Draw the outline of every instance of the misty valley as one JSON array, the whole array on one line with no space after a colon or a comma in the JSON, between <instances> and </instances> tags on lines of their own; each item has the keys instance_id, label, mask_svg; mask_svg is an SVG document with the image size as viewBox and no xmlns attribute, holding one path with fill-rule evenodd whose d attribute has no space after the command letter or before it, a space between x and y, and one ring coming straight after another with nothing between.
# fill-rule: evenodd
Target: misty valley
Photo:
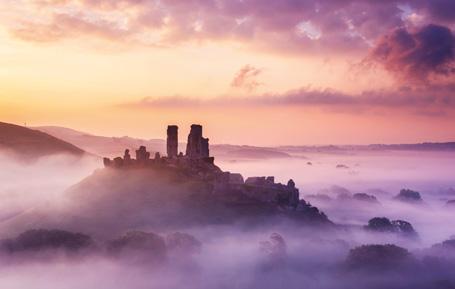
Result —
<instances>
[{"instance_id":1,"label":"misty valley","mask_svg":"<svg viewBox=\"0 0 455 289\"><path fill-rule=\"evenodd\" d=\"M393 147L374 146L306 147L263 147L212 145L203 137L202 126L194 125L184 142L179 142L178 126L168 126L166 140L147 141L135 139L118 141L59 128L28 128L2 123L0 133L1 153L0 197L0 284L2 288L161 288L425 288L455 288L455 146L434 144Z\"/></svg>"},{"instance_id":2,"label":"misty valley","mask_svg":"<svg viewBox=\"0 0 455 289\"><path fill-rule=\"evenodd\" d=\"M455 289L455 0L0 0L0 289Z\"/></svg>"}]
</instances>

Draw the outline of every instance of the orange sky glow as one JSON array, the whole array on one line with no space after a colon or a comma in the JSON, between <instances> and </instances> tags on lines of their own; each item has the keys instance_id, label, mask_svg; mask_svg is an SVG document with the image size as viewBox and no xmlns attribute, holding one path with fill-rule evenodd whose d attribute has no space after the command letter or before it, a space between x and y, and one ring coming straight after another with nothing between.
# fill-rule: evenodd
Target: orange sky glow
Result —
<instances>
[{"instance_id":1,"label":"orange sky glow","mask_svg":"<svg viewBox=\"0 0 455 289\"><path fill-rule=\"evenodd\" d=\"M381 6L364 1L322 2L319 6L311 6L317 1L302 1L302 7L293 7L290 1L245 0L236 4L232 1L181 1L125 0L114 2L103 0L7 0L0 2L0 121L32 126L53 125L68 127L100 135L163 138L166 124L179 124L185 133L191 123L202 123L212 143L228 143L262 145L405 143L455 140L455 116L454 19L442 17L423 5L407 6L399 1L391 1ZM413 45L403 47L401 37ZM391 17L384 20L380 11Z\"/></svg>"}]
</instances>

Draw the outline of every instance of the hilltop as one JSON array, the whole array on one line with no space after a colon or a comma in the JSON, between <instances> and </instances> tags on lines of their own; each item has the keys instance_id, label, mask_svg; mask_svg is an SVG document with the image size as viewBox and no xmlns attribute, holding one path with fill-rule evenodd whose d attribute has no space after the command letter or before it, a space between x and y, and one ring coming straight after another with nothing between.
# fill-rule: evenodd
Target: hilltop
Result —
<instances>
[{"instance_id":1,"label":"hilltop","mask_svg":"<svg viewBox=\"0 0 455 289\"><path fill-rule=\"evenodd\" d=\"M48 228L53 227L86 232L99 236L115 235L128 230L141 230L145 228L157 230L180 229L194 226L209 225L245 224L247 228L284 222L302 225L333 226L325 214L299 197L299 190L292 179L284 184L275 182L274 176L247 177L245 181L241 174L224 171L215 164L215 158L210 156L209 139L202 136L202 125L192 125L185 153L178 151L177 126L168 126L167 155L162 157L159 152L152 156L143 145L135 153L135 159L130 155L130 151L126 148L123 157L103 158L104 168L98 170L70 188L64 193L68 202L64 208L39 208L23 214L4 223L2 228L14 231L42 227Z\"/></svg>"},{"instance_id":2,"label":"hilltop","mask_svg":"<svg viewBox=\"0 0 455 289\"><path fill-rule=\"evenodd\" d=\"M58 154L68 154L76 156L81 156L85 154L85 151L74 145L49 134L22 126L1 122L0 123L0 149L4 150L23 160L31 160L46 156Z\"/></svg>"},{"instance_id":3,"label":"hilltop","mask_svg":"<svg viewBox=\"0 0 455 289\"><path fill-rule=\"evenodd\" d=\"M54 126L41 126L34 129L36 129L75 145L82 148L86 151L99 156L114 156L122 152L125 148L132 149L141 146L146 146L154 151L163 151L165 147L165 140L153 139L149 140L134 138L126 136L122 137L112 137L100 136L64 127Z\"/></svg>"}]
</instances>

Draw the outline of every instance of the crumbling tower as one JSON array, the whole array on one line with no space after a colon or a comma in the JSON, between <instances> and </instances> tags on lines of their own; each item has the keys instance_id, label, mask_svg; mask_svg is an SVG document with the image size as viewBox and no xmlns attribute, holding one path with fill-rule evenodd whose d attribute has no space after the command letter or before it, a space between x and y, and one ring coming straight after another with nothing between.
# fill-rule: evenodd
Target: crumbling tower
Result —
<instances>
[{"instance_id":1,"label":"crumbling tower","mask_svg":"<svg viewBox=\"0 0 455 289\"><path fill-rule=\"evenodd\" d=\"M178 126L174 125L169 125L167 129L167 156L170 158L176 158L178 155Z\"/></svg>"},{"instance_id":2,"label":"crumbling tower","mask_svg":"<svg viewBox=\"0 0 455 289\"><path fill-rule=\"evenodd\" d=\"M209 157L209 138L203 138L202 133L202 126L200 125L192 124L190 134L188 135L188 139L186 152L186 156L191 159L196 159L205 158Z\"/></svg>"}]
</instances>

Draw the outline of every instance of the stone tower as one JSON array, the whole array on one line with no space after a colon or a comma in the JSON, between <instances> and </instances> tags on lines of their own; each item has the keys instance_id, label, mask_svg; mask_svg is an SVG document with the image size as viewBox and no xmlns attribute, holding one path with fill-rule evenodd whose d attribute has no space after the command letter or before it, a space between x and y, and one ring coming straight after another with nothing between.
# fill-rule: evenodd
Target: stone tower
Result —
<instances>
[{"instance_id":1,"label":"stone tower","mask_svg":"<svg viewBox=\"0 0 455 289\"><path fill-rule=\"evenodd\" d=\"M178 155L178 126L174 125L169 125L167 129L167 156L170 158L176 158Z\"/></svg>"},{"instance_id":2,"label":"stone tower","mask_svg":"<svg viewBox=\"0 0 455 289\"><path fill-rule=\"evenodd\" d=\"M188 135L188 139L186 152L186 156L191 159L196 159L209 157L209 138L203 138L202 133L202 126L200 125L192 124L190 134Z\"/></svg>"}]
</instances>

